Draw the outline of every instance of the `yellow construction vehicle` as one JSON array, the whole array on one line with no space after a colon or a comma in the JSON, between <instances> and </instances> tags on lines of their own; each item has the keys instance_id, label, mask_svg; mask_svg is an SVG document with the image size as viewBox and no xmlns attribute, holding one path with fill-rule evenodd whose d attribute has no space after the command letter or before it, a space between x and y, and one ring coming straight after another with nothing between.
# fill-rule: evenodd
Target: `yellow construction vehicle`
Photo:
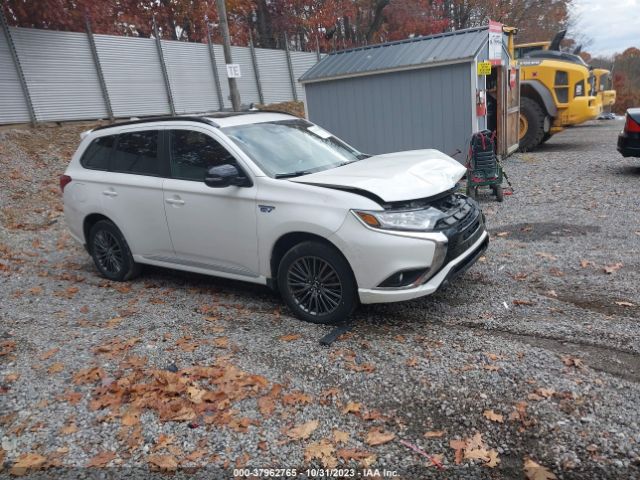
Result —
<instances>
[{"instance_id":1,"label":"yellow construction vehicle","mask_svg":"<svg viewBox=\"0 0 640 480\"><path fill-rule=\"evenodd\" d=\"M566 127L579 124L597 117L602 112L602 104L596 96L596 80L589 66L578 55L560 51L560 42L566 32L562 31L550 42L539 42L515 46L511 53L519 61L521 86L520 117L519 135L521 151L527 151L535 148Z\"/></svg>"},{"instance_id":2,"label":"yellow construction vehicle","mask_svg":"<svg viewBox=\"0 0 640 480\"><path fill-rule=\"evenodd\" d=\"M613 89L611 73L609 70L600 68L594 68L593 71L596 81L597 98L602 106L602 112L611 112L611 108L616 100L616 91Z\"/></svg>"}]
</instances>

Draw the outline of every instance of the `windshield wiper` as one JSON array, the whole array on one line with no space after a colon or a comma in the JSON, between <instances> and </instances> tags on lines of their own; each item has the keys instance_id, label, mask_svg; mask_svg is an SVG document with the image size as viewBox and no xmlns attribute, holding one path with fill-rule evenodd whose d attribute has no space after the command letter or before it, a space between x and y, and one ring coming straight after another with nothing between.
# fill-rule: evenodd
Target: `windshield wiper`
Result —
<instances>
[{"instance_id":1,"label":"windshield wiper","mask_svg":"<svg viewBox=\"0 0 640 480\"><path fill-rule=\"evenodd\" d=\"M290 178L305 175L312 173L311 171L306 170L302 170L300 171L291 172L285 173L279 173L274 175L274 178L278 179L285 178Z\"/></svg>"}]
</instances>

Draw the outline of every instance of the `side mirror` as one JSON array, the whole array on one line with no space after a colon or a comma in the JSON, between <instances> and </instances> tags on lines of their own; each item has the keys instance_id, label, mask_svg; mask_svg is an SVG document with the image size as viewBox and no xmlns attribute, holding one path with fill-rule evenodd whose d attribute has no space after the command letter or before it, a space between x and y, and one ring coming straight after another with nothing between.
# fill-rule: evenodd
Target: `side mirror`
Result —
<instances>
[{"instance_id":1,"label":"side mirror","mask_svg":"<svg viewBox=\"0 0 640 480\"><path fill-rule=\"evenodd\" d=\"M207 172L205 176L204 183L208 186L214 188L223 188L229 186L247 187L253 185L250 179L242 173L239 170L235 165L229 164L224 164L211 167Z\"/></svg>"}]
</instances>

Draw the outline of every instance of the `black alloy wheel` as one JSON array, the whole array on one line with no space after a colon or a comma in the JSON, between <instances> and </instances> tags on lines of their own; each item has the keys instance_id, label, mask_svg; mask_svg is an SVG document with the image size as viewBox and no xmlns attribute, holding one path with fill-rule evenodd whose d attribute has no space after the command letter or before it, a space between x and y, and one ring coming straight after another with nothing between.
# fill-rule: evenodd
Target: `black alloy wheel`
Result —
<instances>
[{"instance_id":1,"label":"black alloy wheel","mask_svg":"<svg viewBox=\"0 0 640 480\"><path fill-rule=\"evenodd\" d=\"M356 281L348 263L341 253L330 245L315 241L305 241L291 248L283 257L278 268L278 288L284 300L296 316L302 320L314 323L327 324L339 323L345 321L357 306L358 301Z\"/></svg>"}]
</instances>

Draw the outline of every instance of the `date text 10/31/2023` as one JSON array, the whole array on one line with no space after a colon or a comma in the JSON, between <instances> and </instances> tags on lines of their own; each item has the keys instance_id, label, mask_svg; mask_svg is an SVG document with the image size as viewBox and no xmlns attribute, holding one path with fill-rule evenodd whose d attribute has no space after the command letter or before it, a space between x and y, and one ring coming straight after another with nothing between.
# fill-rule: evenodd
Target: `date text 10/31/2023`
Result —
<instances>
[{"instance_id":1,"label":"date text 10/31/2023","mask_svg":"<svg viewBox=\"0 0 640 480\"><path fill-rule=\"evenodd\" d=\"M306 478L393 478L398 476L398 472L393 470L381 469L364 469L360 470L352 469L320 469L312 468L303 470L293 469L284 469L271 468L267 469L233 469L234 478L294 478L300 475Z\"/></svg>"}]
</instances>

